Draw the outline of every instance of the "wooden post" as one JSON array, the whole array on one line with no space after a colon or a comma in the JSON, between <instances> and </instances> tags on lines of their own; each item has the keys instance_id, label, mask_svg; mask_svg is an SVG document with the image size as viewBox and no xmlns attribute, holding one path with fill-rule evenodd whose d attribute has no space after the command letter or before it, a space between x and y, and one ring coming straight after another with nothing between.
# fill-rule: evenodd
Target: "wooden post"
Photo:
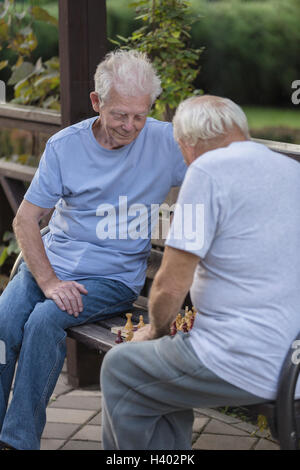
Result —
<instances>
[{"instance_id":1,"label":"wooden post","mask_svg":"<svg viewBox=\"0 0 300 470\"><path fill-rule=\"evenodd\" d=\"M97 66L105 56L107 50L106 27L106 0L59 0L59 48L60 64L62 128L95 115L91 105L89 96L90 92L94 90L94 76Z\"/></svg>"},{"instance_id":2,"label":"wooden post","mask_svg":"<svg viewBox=\"0 0 300 470\"><path fill-rule=\"evenodd\" d=\"M97 66L104 57L107 51L106 26L106 0L59 0L59 45L61 92L61 115L63 128L95 115L89 97L90 92L94 90L94 76ZM92 351L84 352L82 346L67 337L67 365L69 382L74 386L84 386L99 380L100 357L98 352Z\"/></svg>"}]
</instances>

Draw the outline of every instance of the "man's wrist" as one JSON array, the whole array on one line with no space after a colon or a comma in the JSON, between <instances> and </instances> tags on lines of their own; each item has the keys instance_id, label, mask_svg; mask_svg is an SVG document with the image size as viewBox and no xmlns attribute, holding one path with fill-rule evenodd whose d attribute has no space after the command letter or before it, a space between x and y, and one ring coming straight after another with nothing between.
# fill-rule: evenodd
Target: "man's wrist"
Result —
<instances>
[{"instance_id":1,"label":"man's wrist","mask_svg":"<svg viewBox=\"0 0 300 470\"><path fill-rule=\"evenodd\" d=\"M169 328L165 326L163 327L156 325L151 324L150 333L151 338L153 339L157 339L169 334Z\"/></svg>"},{"instance_id":2,"label":"man's wrist","mask_svg":"<svg viewBox=\"0 0 300 470\"><path fill-rule=\"evenodd\" d=\"M45 293L46 290L52 285L59 280L55 274L54 271L50 276L44 277L46 276L40 276L38 279L36 276L36 281L42 291Z\"/></svg>"}]
</instances>

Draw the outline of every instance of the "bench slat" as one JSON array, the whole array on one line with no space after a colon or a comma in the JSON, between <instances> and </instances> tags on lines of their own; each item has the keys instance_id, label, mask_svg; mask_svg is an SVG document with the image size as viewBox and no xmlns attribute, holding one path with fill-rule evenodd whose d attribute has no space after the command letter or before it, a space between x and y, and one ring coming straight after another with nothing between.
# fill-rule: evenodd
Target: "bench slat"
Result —
<instances>
[{"instance_id":1,"label":"bench slat","mask_svg":"<svg viewBox=\"0 0 300 470\"><path fill-rule=\"evenodd\" d=\"M88 347L100 351L106 352L110 350L115 344L116 335L115 335L108 329L103 327L98 324L87 324L69 328L67 331L69 337L79 341L84 344Z\"/></svg>"}]
</instances>

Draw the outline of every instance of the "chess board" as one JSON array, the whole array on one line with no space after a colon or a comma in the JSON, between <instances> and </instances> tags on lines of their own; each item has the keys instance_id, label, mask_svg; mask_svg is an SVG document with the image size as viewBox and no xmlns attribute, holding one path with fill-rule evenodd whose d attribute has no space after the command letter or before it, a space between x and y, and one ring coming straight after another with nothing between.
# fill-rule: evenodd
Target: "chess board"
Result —
<instances>
[{"instance_id":1,"label":"chess board","mask_svg":"<svg viewBox=\"0 0 300 470\"><path fill-rule=\"evenodd\" d=\"M196 313L197 313L193 306L191 311L188 307L185 307L184 316L180 312L177 316L170 329L170 335L175 335L177 331L187 332L192 329ZM143 316L140 314L140 323L134 324L132 322L132 313L126 313L127 320L126 325L120 326L115 326L111 328L111 332L116 335L120 335L120 341L115 342L122 342L121 338L125 339L130 341L133 333L138 330L140 326L144 326L143 320Z\"/></svg>"},{"instance_id":2,"label":"chess board","mask_svg":"<svg viewBox=\"0 0 300 470\"><path fill-rule=\"evenodd\" d=\"M111 331L112 333L117 335L120 330L121 332L121 336L122 338L126 338L128 332L129 331L125 329L124 325L122 326L116 326L111 328ZM133 332L137 331L137 325L134 325L132 330Z\"/></svg>"}]
</instances>

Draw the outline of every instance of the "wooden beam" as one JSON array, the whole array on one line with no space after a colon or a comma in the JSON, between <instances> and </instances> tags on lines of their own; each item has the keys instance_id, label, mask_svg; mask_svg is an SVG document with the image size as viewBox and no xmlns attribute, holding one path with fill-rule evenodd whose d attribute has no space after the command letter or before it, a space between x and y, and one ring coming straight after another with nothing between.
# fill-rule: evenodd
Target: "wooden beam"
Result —
<instances>
[{"instance_id":1,"label":"wooden beam","mask_svg":"<svg viewBox=\"0 0 300 470\"><path fill-rule=\"evenodd\" d=\"M0 175L0 182L1 184L7 199L12 209L14 214L16 214L25 194L26 190L24 183L22 181L10 178L5 177Z\"/></svg>"},{"instance_id":2,"label":"wooden beam","mask_svg":"<svg viewBox=\"0 0 300 470\"><path fill-rule=\"evenodd\" d=\"M94 90L94 75L98 64L105 56L107 50L106 27L106 0L59 0L59 45L61 88L61 98L62 128L95 115L91 105L89 96L90 92Z\"/></svg>"},{"instance_id":3,"label":"wooden beam","mask_svg":"<svg viewBox=\"0 0 300 470\"><path fill-rule=\"evenodd\" d=\"M51 135L60 130L61 126L61 115L56 111L28 106L24 106L7 103L8 104L0 104L0 127L9 129L13 128L22 129L34 132L42 132Z\"/></svg>"},{"instance_id":4,"label":"wooden beam","mask_svg":"<svg viewBox=\"0 0 300 470\"><path fill-rule=\"evenodd\" d=\"M1 207L0 214L0 241L2 241L2 238L5 231L12 231L12 223L14 216L14 214L7 200L6 196L2 187L0 183L0 209Z\"/></svg>"},{"instance_id":5,"label":"wooden beam","mask_svg":"<svg viewBox=\"0 0 300 470\"><path fill-rule=\"evenodd\" d=\"M14 179L26 182L31 182L35 173L37 169L33 167L27 166L29 165L24 165L17 163L7 161L0 159L0 175L5 177Z\"/></svg>"},{"instance_id":6,"label":"wooden beam","mask_svg":"<svg viewBox=\"0 0 300 470\"><path fill-rule=\"evenodd\" d=\"M268 147L272 150L286 155L298 161L300 161L300 145L287 143L283 142L273 141L253 138L252 140L255 142L260 143L267 146Z\"/></svg>"}]
</instances>

